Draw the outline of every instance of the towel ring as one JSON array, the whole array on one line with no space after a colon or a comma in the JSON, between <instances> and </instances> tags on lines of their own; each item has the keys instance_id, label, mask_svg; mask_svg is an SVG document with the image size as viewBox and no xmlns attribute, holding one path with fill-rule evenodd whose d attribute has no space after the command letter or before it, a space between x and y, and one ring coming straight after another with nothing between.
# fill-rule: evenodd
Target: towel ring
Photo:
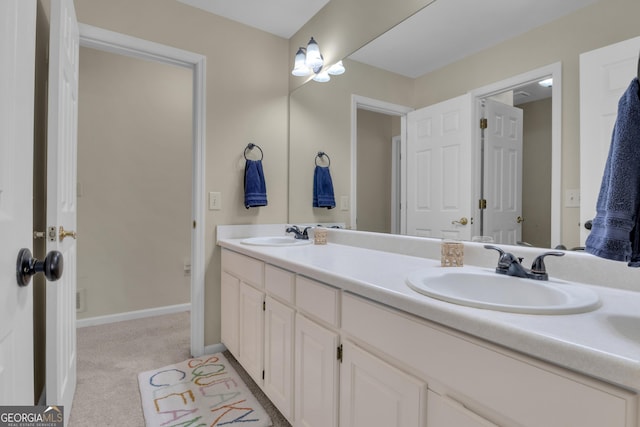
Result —
<instances>
[{"instance_id":1,"label":"towel ring","mask_svg":"<svg viewBox=\"0 0 640 427\"><path fill-rule=\"evenodd\" d=\"M262 160L264 156L262 149L258 145L251 143L249 143L245 149L243 154L245 159L247 159L247 150L252 150L255 148L257 148L260 152L261 156L259 160Z\"/></svg>"},{"instance_id":2,"label":"towel ring","mask_svg":"<svg viewBox=\"0 0 640 427\"><path fill-rule=\"evenodd\" d=\"M330 158L325 152L319 151L316 157L315 158L315 162L316 166L320 166L318 163L318 159L326 156L328 163L327 167L329 167L331 162Z\"/></svg>"}]
</instances>

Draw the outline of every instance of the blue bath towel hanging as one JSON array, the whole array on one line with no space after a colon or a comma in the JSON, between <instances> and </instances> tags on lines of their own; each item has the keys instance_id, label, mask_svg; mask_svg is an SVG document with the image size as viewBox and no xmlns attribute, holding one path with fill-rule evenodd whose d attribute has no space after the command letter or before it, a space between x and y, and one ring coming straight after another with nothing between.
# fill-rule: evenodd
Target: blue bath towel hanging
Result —
<instances>
[{"instance_id":1,"label":"blue bath towel hanging","mask_svg":"<svg viewBox=\"0 0 640 427\"><path fill-rule=\"evenodd\" d=\"M316 165L314 173L313 192L313 207L325 208L330 209L335 208L336 204L335 203L334 191L331 176L328 167L320 166Z\"/></svg>"},{"instance_id":2,"label":"blue bath towel hanging","mask_svg":"<svg viewBox=\"0 0 640 427\"><path fill-rule=\"evenodd\" d=\"M596 207L597 213L592 223L592 229L586 241L586 251L597 256L618 261L626 261L630 267L640 267L640 92L639 78L634 78L618 103L618 113L613 132L611 144Z\"/></svg>"},{"instance_id":3,"label":"blue bath towel hanging","mask_svg":"<svg viewBox=\"0 0 640 427\"><path fill-rule=\"evenodd\" d=\"M264 177L263 169L261 160L253 160L247 159L245 163L244 188L245 192L245 207L248 209L252 207L266 206L267 202L266 185Z\"/></svg>"}]
</instances>

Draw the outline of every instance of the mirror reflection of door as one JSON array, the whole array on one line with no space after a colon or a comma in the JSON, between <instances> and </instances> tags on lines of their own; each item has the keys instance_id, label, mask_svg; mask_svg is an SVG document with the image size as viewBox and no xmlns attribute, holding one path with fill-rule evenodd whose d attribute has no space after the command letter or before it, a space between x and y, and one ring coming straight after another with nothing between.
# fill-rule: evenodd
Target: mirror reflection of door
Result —
<instances>
[{"instance_id":1,"label":"mirror reflection of door","mask_svg":"<svg viewBox=\"0 0 640 427\"><path fill-rule=\"evenodd\" d=\"M471 130L471 97L467 94L411 112L407 116L407 153L406 158L407 196L407 208L406 212L407 234L416 236L465 240L471 240L473 224L470 218L472 213Z\"/></svg>"},{"instance_id":2,"label":"mirror reflection of door","mask_svg":"<svg viewBox=\"0 0 640 427\"><path fill-rule=\"evenodd\" d=\"M482 178L480 199L486 207L480 211L480 235L491 237L494 242L506 244L516 244L521 241L523 216L522 211L522 201L523 129L523 110L501 102L486 98L483 103L483 123L481 159Z\"/></svg>"}]
</instances>

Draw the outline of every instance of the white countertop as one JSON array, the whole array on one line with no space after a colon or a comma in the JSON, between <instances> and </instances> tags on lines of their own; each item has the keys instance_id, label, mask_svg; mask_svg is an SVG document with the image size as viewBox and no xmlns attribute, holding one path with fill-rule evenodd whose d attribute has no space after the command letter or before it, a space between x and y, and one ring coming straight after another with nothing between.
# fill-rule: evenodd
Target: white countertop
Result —
<instances>
[{"instance_id":1,"label":"white countertop","mask_svg":"<svg viewBox=\"0 0 640 427\"><path fill-rule=\"evenodd\" d=\"M332 285L353 293L503 346L605 381L640 392L640 293L621 289L587 285L601 296L602 304L601 308L588 313L565 315L539 315L517 314L467 307L437 300L415 292L406 285L405 278L409 272L427 267L441 268L438 261L430 259L339 244L313 245L290 247L265 247L242 244L240 238L222 238L217 242L221 246L260 259L268 263Z\"/></svg>"}]
</instances>

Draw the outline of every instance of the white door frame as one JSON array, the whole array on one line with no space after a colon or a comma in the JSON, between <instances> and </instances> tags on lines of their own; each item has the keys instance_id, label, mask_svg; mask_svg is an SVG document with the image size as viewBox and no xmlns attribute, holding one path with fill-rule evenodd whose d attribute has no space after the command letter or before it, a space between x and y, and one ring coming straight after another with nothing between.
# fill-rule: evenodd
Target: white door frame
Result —
<instances>
[{"instance_id":1,"label":"white door frame","mask_svg":"<svg viewBox=\"0 0 640 427\"><path fill-rule=\"evenodd\" d=\"M205 168L206 90L206 57L198 54L84 24L80 24L80 45L112 53L184 67L193 70L193 126L192 130L193 140L192 175L192 209L193 225L191 239L191 320L191 353L193 357L201 356L205 350L204 339L205 247L205 208L204 204Z\"/></svg>"},{"instance_id":2,"label":"white door frame","mask_svg":"<svg viewBox=\"0 0 640 427\"><path fill-rule=\"evenodd\" d=\"M393 116L400 116L401 120L401 147L406 149L406 117L407 113L414 110L413 108L374 99L358 95L352 94L351 99L351 146L350 155L351 159L350 196L350 225L351 229L357 229L357 110L361 109ZM401 194L391 198L400 201L401 206L406 206L406 177L403 173L401 176ZM401 211L400 218L401 229L396 231L402 234L406 234L406 219L404 213ZM402 153L394 151L394 155L398 155L401 157L402 171L406 170L405 165L406 160ZM392 163L397 164L395 158Z\"/></svg>"},{"instance_id":3,"label":"white door frame","mask_svg":"<svg viewBox=\"0 0 640 427\"><path fill-rule=\"evenodd\" d=\"M475 89L470 91L475 109L473 123L478 123L481 118L481 112L478 106L481 99L503 92L540 79L549 75L553 77L552 96L552 136L551 195L551 247L561 244L562 218L561 212L562 206L562 90L562 73L561 62L556 62L480 88ZM473 140L479 141L481 136L479 126L474 126ZM477 164L478 159L476 158L473 165Z\"/></svg>"}]
</instances>

